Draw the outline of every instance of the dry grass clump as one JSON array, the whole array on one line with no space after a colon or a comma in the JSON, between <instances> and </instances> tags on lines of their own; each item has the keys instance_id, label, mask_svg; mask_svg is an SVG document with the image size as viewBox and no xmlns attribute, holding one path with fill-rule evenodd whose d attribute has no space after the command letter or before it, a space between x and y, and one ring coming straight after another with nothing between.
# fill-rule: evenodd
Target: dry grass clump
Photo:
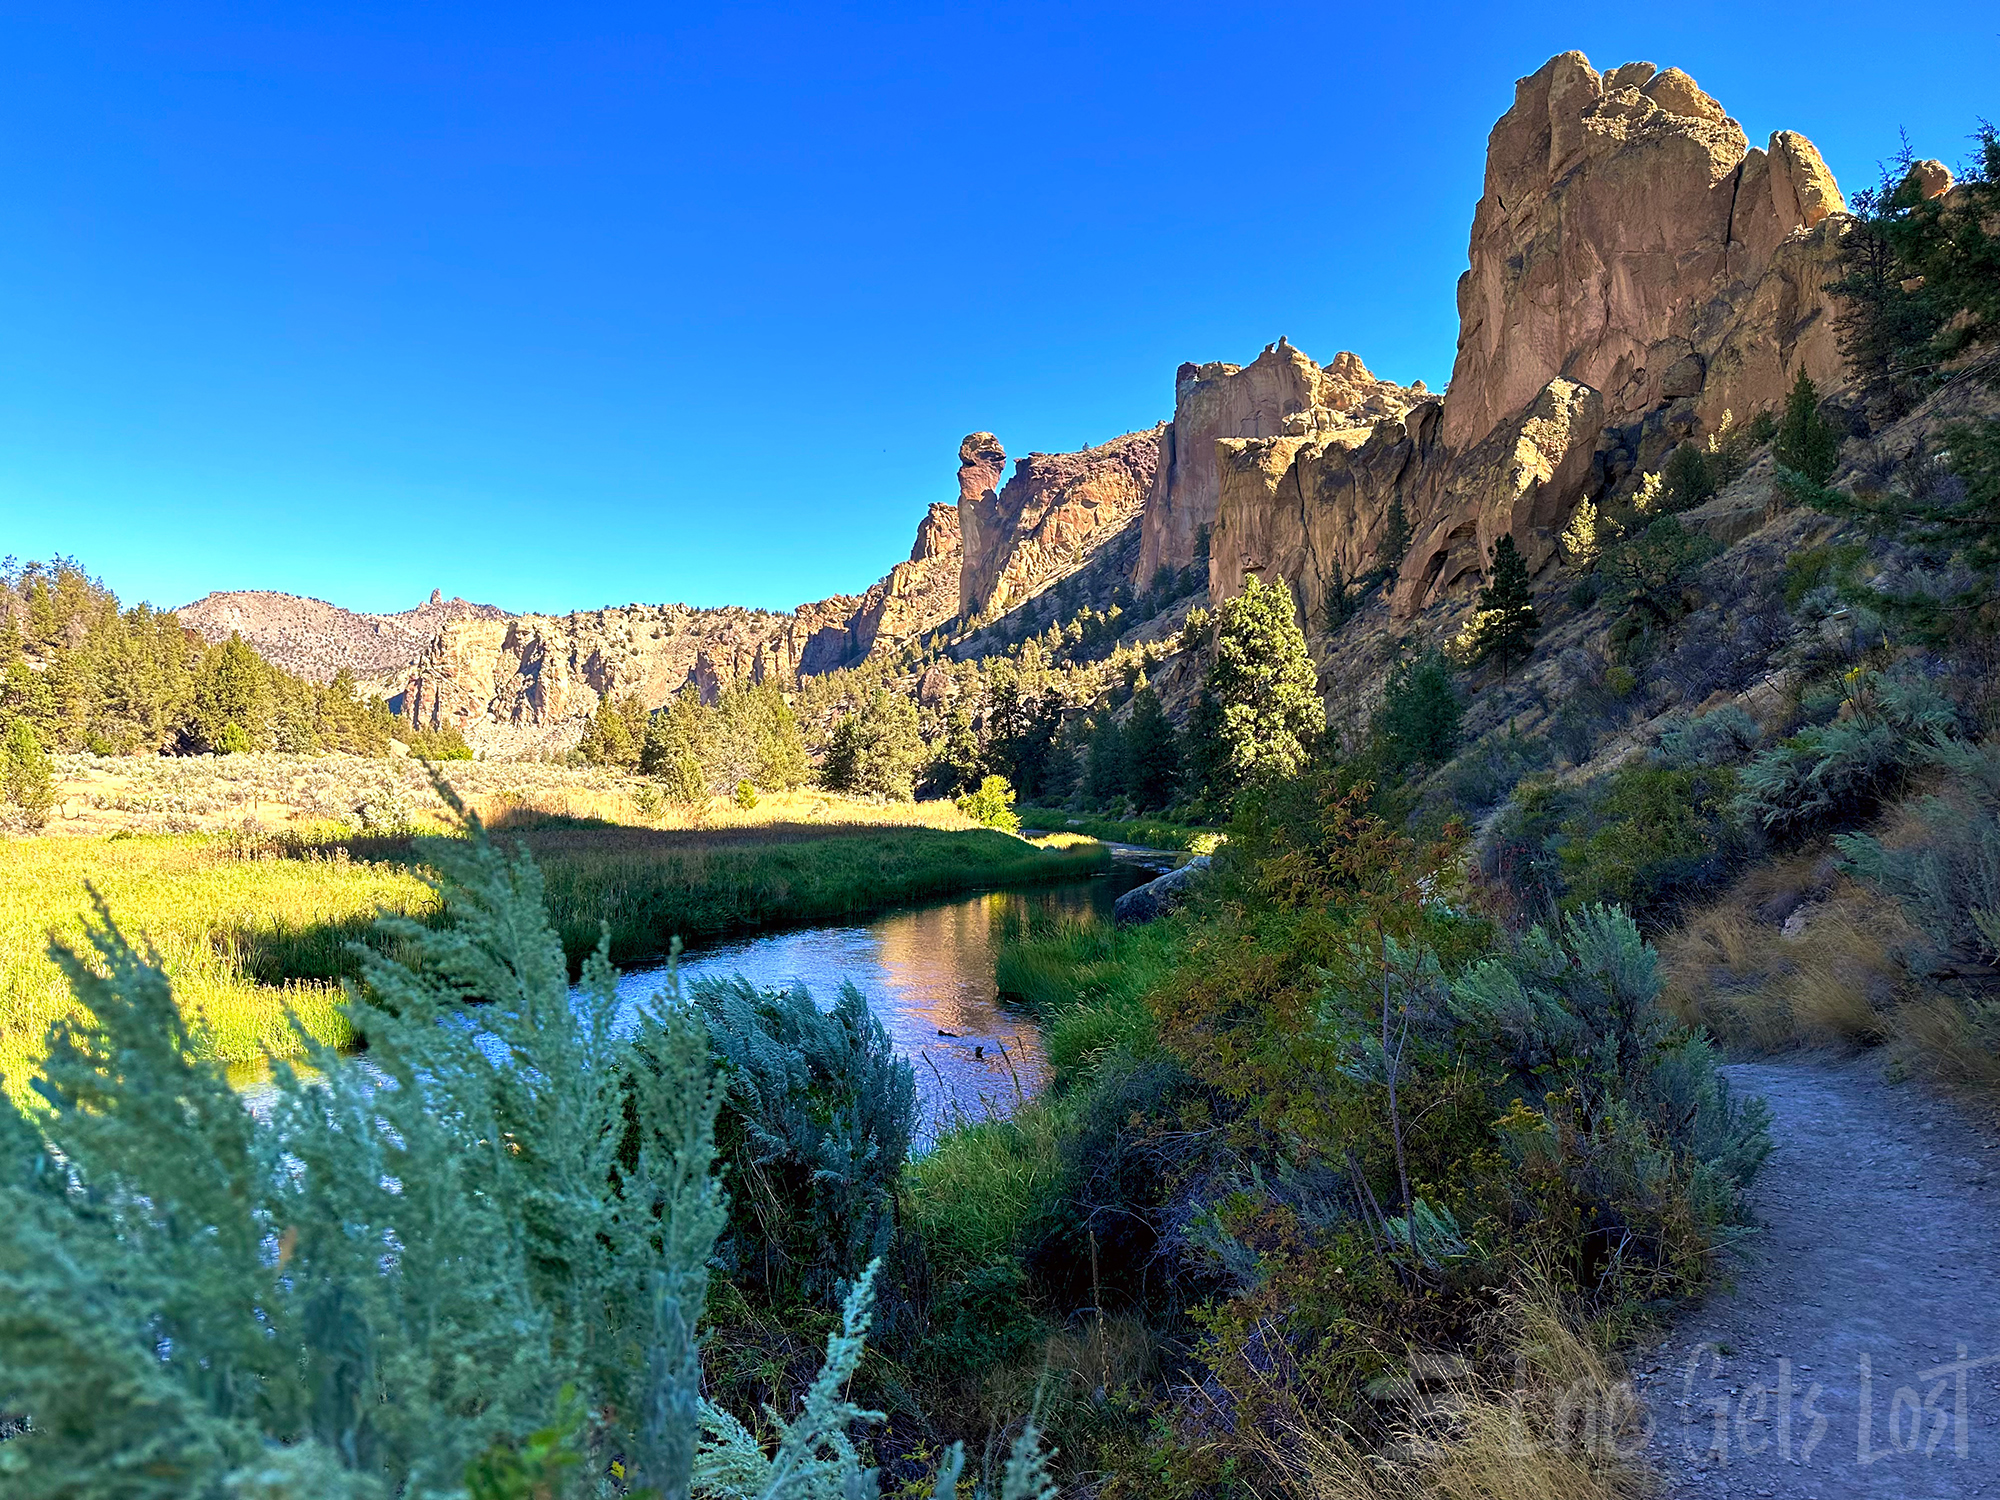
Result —
<instances>
[{"instance_id":1,"label":"dry grass clump","mask_svg":"<svg viewBox=\"0 0 2000 1500\"><path fill-rule=\"evenodd\" d=\"M1799 1044L1866 1045L1883 1039L1905 982L1907 957L1922 946L1922 938L1893 901L1846 878L1816 879L1811 860L1801 858L1754 869L1715 904L1697 911L1661 942L1665 1003L1682 1021L1704 1027L1726 1044L1765 1052Z\"/></svg>"},{"instance_id":2,"label":"dry grass clump","mask_svg":"<svg viewBox=\"0 0 2000 1500\"><path fill-rule=\"evenodd\" d=\"M1642 1457L1647 1437L1644 1403L1621 1366L1547 1279L1530 1275L1503 1296L1490 1329L1503 1356L1495 1365L1511 1373L1505 1380L1475 1368L1461 1358L1413 1350L1397 1396L1406 1411L1386 1447L1370 1450L1347 1429L1302 1414L1293 1422L1259 1434L1266 1455L1294 1493L1308 1500L1626 1500L1656 1492L1656 1478Z\"/></svg>"}]
</instances>

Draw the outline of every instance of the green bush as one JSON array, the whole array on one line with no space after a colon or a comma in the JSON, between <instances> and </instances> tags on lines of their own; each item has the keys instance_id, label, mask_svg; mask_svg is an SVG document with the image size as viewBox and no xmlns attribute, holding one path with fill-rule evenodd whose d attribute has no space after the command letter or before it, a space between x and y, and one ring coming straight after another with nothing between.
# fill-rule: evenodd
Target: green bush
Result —
<instances>
[{"instance_id":1,"label":"green bush","mask_svg":"<svg viewBox=\"0 0 2000 1500\"><path fill-rule=\"evenodd\" d=\"M1018 832L1021 824L1014 810L1015 792L1003 776L989 775L983 778L977 789L958 798L955 805L962 814L987 827L1010 833Z\"/></svg>"},{"instance_id":2,"label":"green bush","mask_svg":"<svg viewBox=\"0 0 2000 1500\"><path fill-rule=\"evenodd\" d=\"M743 810L753 810L758 804L758 795L755 787L748 779L737 781L733 795L734 805Z\"/></svg>"},{"instance_id":3,"label":"green bush","mask_svg":"<svg viewBox=\"0 0 2000 1500\"><path fill-rule=\"evenodd\" d=\"M760 990L741 978L698 980L691 993L705 1020L723 1092L715 1139L729 1193L729 1226L719 1251L736 1287L777 1306L839 1297L890 1246L895 1186L907 1156L914 1125L915 1081L910 1064L897 1055L859 991L847 983L831 1011L821 1011L804 986Z\"/></svg>"},{"instance_id":4,"label":"green bush","mask_svg":"<svg viewBox=\"0 0 2000 1500\"><path fill-rule=\"evenodd\" d=\"M1659 750L1660 761L1672 770L1731 765L1742 760L1758 747L1763 735L1746 711L1734 705L1727 705L1702 715L1674 720L1662 732Z\"/></svg>"},{"instance_id":5,"label":"green bush","mask_svg":"<svg viewBox=\"0 0 2000 1500\"><path fill-rule=\"evenodd\" d=\"M1739 813L1778 839L1790 839L1867 816L1900 785L1938 738L1956 733L1958 712L1930 683L1855 671L1846 681L1844 717L1826 725L1809 728L1752 758L1742 769Z\"/></svg>"},{"instance_id":6,"label":"green bush","mask_svg":"<svg viewBox=\"0 0 2000 1500\"><path fill-rule=\"evenodd\" d=\"M2000 743L1974 746L1948 741L1936 744L1928 756L1945 776L1940 792L1920 798L1911 809L1919 836L1906 836L1893 847L1867 834L1842 835L1836 841L1849 872L1894 896L1941 953L2000 962Z\"/></svg>"},{"instance_id":7,"label":"green bush","mask_svg":"<svg viewBox=\"0 0 2000 1500\"><path fill-rule=\"evenodd\" d=\"M31 723L26 718L18 718L8 727L0 770L7 801L19 809L24 821L32 828L38 829L46 825L55 803L55 788L52 765Z\"/></svg>"}]
</instances>

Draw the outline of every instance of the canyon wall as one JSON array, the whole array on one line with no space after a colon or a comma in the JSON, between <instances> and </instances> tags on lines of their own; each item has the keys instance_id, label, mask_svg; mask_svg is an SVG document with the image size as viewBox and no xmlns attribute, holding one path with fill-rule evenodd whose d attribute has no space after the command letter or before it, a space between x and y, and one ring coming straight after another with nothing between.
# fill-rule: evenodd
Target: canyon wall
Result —
<instances>
[{"instance_id":1,"label":"canyon wall","mask_svg":"<svg viewBox=\"0 0 2000 1500\"><path fill-rule=\"evenodd\" d=\"M1461 326L1453 377L1442 400L1425 400L1368 431L1291 436L1221 435L1214 440L1216 485L1210 590L1227 598L1250 572L1287 578L1311 619L1334 578L1374 567L1391 503L1399 501L1414 536L1394 584L1393 606L1407 616L1452 590L1478 583L1497 538L1511 534L1534 567L1554 554L1554 538L1578 502L1657 464L1674 444L1780 404L1800 368L1824 388L1838 384L1843 368L1824 287L1847 222L1840 192L1809 140L1784 130L1752 149L1739 126L1682 71L1633 62L1600 76L1580 53L1563 54L1517 85L1515 104L1494 128L1458 298ZM1162 537L1179 534L1163 514Z\"/></svg>"},{"instance_id":2,"label":"canyon wall","mask_svg":"<svg viewBox=\"0 0 2000 1500\"><path fill-rule=\"evenodd\" d=\"M992 433L970 434L961 446L959 516L964 542L957 611L967 620L1001 614L1051 580L1072 570L1119 531L1138 519L1154 489L1163 429L1122 434L1104 444L1069 453L1032 453L1016 462L1013 477L998 483L1006 452Z\"/></svg>"},{"instance_id":3,"label":"canyon wall","mask_svg":"<svg viewBox=\"0 0 2000 1500\"><path fill-rule=\"evenodd\" d=\"M1344 351L1323 368L1281 336L1246 367L1222 362L1181 364L1176 376L1174 417L1159 431L1157 456L1144 512L1140 558L1134 583L1143 588L1161 566L1182 568L1196 559L1201 532L1215 524L1220 481L1216 444L1222 438L1263 438L1289 434L1367 430L1377 421L1398 417L1425 394L1421 382L1408 389L1375 378L1356 355Z\"/></svg>"}]
</instances>

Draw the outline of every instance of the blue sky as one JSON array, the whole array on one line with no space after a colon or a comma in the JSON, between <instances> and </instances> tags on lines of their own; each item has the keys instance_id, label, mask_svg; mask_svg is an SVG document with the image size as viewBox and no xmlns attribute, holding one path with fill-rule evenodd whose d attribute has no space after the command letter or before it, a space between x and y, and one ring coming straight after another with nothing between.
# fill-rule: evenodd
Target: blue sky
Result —
<instances>
[{"instance_id":1,"label":"blue sky","mask_svg":"<svg viewBox=\"0 0 2000 1500\"><path fill-rule=\"evenodd\" d=\"M1907 129L1917 154L1959 159L2000 67L2000 22L1983 6L1378 7L1242 5L791 6L71 4L0 20L0 329L0 554L75 553L125 597L176 605L216 588L275 587L367 609L405 608L435 588L528 611L664 600L780 606L864 587L904 554L926 503L952 499L958 438L991 428L1014 455L1096 442L1170 415L1173 370L1184 359L1248 359L1281 333L1321 360L1350 347L1385 376L1444 382L1485 136L1521 76L1570 46L1604 67L1638 57L1686 68L1761 140L1776 127L1803 130L1851 190Z\"/></svg>"}]
</instances>

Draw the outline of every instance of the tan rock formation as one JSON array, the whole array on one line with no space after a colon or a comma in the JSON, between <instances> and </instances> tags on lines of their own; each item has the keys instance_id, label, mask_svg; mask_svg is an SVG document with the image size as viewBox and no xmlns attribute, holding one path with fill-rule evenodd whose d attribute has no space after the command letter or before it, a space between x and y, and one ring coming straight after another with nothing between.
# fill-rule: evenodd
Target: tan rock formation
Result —
<instances>
[{"instance_id":1,"label":"tan rock formation","mask_svg":"<svg viewBox=\"0 0 2000 1500\"><path fill-rule=\"evenodd\" d=\"M1161 441L1160 428L1125 435L1075 453L1033 453L1017 461L1013 476L995 491L992 481L1005 454L991 434L972 434L961 447L959 512L964 542L959 588L960 613L969 618L1001 612L1082 563L1110 537L1138 519L1152 490Z\"/></svg>"},{"instance_id":2,"label":"tan rock formation","mask_svg":"<svg viewBox=\"0 0 2000 1500\"><path fill-rule=\"evenodd\" d=\"M790 688L803 676L832 671L896 648L955 617L960 553L957 511L950 505L933 505L919 526L912 554L862 596L833 596L789 612L636 605L566 615L466 621L447 625L399 682L402 715L421 728L454 727L482 754L505 756L567 750L577 743L603 695L635 695L651 709L688 686L708 701L736 683L773 681Z\"/></svg>"},{"instance_id":3,"label":"tan rock formation","mask_svg":"<svg viewBox=\"0 0 2000 1500\"><path fill-rule=\"evenodd\" d=\"M1146 506L1136 582L1143 586L1161 566L1184 567L1195 558L1200 530L1215 523L1219 481L1215 445L1218 438L1249 438L1369 428L1375 421L1398 416L1423 395L1421 384L1411 390L1375 378L1356 355L1343 351L1324 369L1282 337L1244 368L1229 363L1183 364L1177 372L1174 418L1160 433L1157 465Z\"/></svg>"},{"instance_id":4,"label":"tan rock formation","mask_svg":"<svg viewBox=\"0 0 2000 1500\"><path fill-rule=\"evenodd\" d=\"M1332 579L1373 569L1390 503L1399 498L1414 535L1394 588L1395 609L1406 614L1480 579L1498 536L1511 534L1534 566L1552 554L1554 537L1579 499L1722 420L1778 406L1801 367L1825 388L1843 373L1824 288L1848 222L1839 189L1809 140L1788 130L1751 149L1737 123L1681 70L1631 62L1600 76L1580 53L1564 53L1518 84L1514 106L1494 127L1458 299L1462 325L1453 376L1445 396L1358 438L1267 441L1220 432L1211 593L1226 598L1250 571L1286 577L1311 618ZM1166 503L1146 524L1166 542L1183 522Z\"/></svg>"},{"instance_id":5,"label":"tan rock formation","mask_svg":"<svg viewBox=\"0 0 2000 1500\"><path fill-rule=\"evenodd\" d=\"M359 613L315 599L267 590L216 592L175 612L183 624L211 643L220 643L237 633L266 659L308 680L324 683L345 667L366 687L394 677L411 666L444 624L463 619L505 620L506 612L498 607L443 597L441 590L434 590L428 602L406 611L379 614Z\"/></svg>"}]
</instances>

